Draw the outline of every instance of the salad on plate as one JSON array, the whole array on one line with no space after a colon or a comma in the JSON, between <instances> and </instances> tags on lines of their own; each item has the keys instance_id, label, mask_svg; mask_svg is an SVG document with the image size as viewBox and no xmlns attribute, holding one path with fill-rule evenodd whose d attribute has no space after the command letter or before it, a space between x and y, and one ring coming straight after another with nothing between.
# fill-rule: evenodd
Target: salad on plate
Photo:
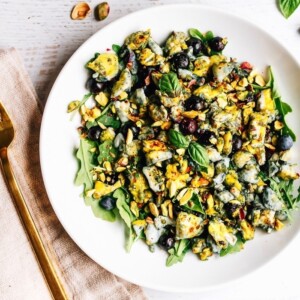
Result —
<instances>
[{"instance_id":1,"label":"salad on plate","mask_svg":"<svg viewBox=\"0 0 300 300\"><path fill-rule=\"evenodd\" d=\"M69 103L68 112L80 112L81 124L78 129L80 142L76 156L80 164L75 183L84 187L83 197L96 216L108 221L122 220L126 229L126 249L129 251L134 242L141 238L152 252L157 245L168 252L167 266L181 261L189 250L203 261L216 254L221 256L242 250L246 242L254 238L256 229L260 228L268 233L282 229L291 216L291 211L297 208L300 197L295 194L295 185L299 175L290 160L295 135L286 123L286 116L293 109L283 101L276 87L271 66L266 79L249 61L241 62L222 53L228 41L210 31L203 33L196 29L191 29L187 32L172 32L161 46L152 38L150 30L135 32L126 37L123 46L113 45L111 50L96 54L85 66L89 71L87 86L89 92L82 101L76 100Z\"/></svg>"}]
</instances>

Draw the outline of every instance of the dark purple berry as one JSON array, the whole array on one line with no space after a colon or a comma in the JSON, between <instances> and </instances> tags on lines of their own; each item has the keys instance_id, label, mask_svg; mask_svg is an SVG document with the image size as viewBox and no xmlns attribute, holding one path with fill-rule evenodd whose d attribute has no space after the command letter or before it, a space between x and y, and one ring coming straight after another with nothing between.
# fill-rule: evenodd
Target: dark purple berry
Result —
<instances>
[{"instance_id":1,"label":"dark purple berry","mask_svg":"<svg viewBox=\"0 0 300 300\"><path fill-rule=\"evenodd\" d=\"M279 137L277 141L277 150L281 151L285 151L290 149L293 145L293 141L290 135L283 135Z\"/></svg>"},{"instance_id":2,"label":"dark purple berry","mask_svg":"<svg viewBox=\"0 0 300 300\"><path fill-rule=\"evenodd\" d=\"M219 52L223 50L224 49L226 45L226 41L222 38L218 36L213 38L208 42L211 49L212 50L216 52Z\"/></svg>"},{"instance_id":3,"label":"dark purple berry","mask_svg":"<svg viewBox=\"0 0 300 300\"><path fill-rule=\"evenodd\" d=\"M191 111L189 110L194 110L199 111L205 108L205 100L200 97L193 95L185 101L184 105L186 109L186 110Z\"/></svg>"},{"instance_id":4,"label":"dark purple berry","mask_svg":"<svg viewBox=\"0 0 300 300\"><path fill-rule=\"evenodd\" d=\"M113 210L116 206L116 199L110 196L104 196L100 201L99 203L101 207L108 211Z\"/></svg>"},{"instance_id":5,"label":"dark purple berry","mask_svg":"<svg viewBox=\"0 0 300 300\"><path fill-rule=\"evenodd\" d=\"M242 138L238 135L234 134L232 138L232 151L235 152L239 150L242 146Z\"/></svg>"},{"instance_id":6,"label":"dark purple berry","mask_svg":"<svg viewBox=\"0 0 300 300\"><path fill-rule=\"evenodd\" d=\"M180 125L180 129L182 133L186 135L191 134L193 134L197 129L197 122L193 119L184 118L181 122Z\"/></svg>"},{"instance_id":7,"label":"dark purple berry","mask_svg":"<svg viewBox=\"0 0 300 300\"><path fill-rule=\"evenodd\" d=\"M94 78L89 78L87 81L86 86L89 91L94 94L97 94L101 92L105 88L105 84L101 82L96 81Z\"/></svg>"},{"instance_id":8,"label":"dark purple berry","mask_svg":"<svg viewBox=\"0 0 300 300\"><path fill-rule=\"evenodd\" d=\"M99 140L101 132L101 128L99 126L95 126L90 128L89 127L88 134L88 139L95 141Z\"/></svg>"},{"instance_id":9,"label":"dark purple berry","mask_svg":"<svg viewBox=\"0 0 300 300\"><path fill-rule=\"evenodd\" d=\"M136 125L133 121L129 121L127 122L121 127L120 131L123 135L125 138L127 135L128 129L132 129L131 130L133 134L133 137L136 138L138 137L140 130L140 128L136 126Z\"/></svg>"},{"instance_id":10,"label":"dark purple berry","mask_svg":"<svg viewBox=\"0 0 300 300\"><path fill-rule=\"evenodd\" d=\"M191 37L186 43L190 48L191 46L193 50L193 54L195 55L197 55L201 52L203 52L204 46L201 40L196 38Z\"/></svg>"},{"instance_id":11,"label":"dark purple berry","mask_svg":"<svg viewBox=\"0 0 300 300\"><path fill-rule=\"evenodd\" d=\"M189 59L186 53L180 52L182 53L177 53L173 55L172 60L172 62L175 68L177 69L182 68L180 69L184 69L188 68L189 64Z\"/></svg>"},{"instance_id":12,"label":"dark purple berry","mask_svg":"<svg viewBox=\"0 0 300 300\"><path fill-rule=\"evenodd\" d=\"M174 246L175 242L175 238L173 234L167 233L165 234L164 234L159 238L158 243L160 246L166 250L168 250Z\"/></svg>"},{"instance_id":13,"label":"dark purple berry","mask_svg":"<svg viewBox=\"0 0 300 300\"><path fill-rule=\"evenodd\" d=\"M213 139L216 139L216 136L214 132L208 130L204 130L200 129L201 130L197 130L196 134L195 134L198 139L199 143L205 145L211 145Z\"/></svg>"}]
</instances>

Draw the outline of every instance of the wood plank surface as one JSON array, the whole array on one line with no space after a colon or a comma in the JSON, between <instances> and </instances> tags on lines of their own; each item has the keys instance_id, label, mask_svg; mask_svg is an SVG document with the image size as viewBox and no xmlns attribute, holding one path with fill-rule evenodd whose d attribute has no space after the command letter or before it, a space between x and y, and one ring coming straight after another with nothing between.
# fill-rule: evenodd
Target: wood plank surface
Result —
<instances>
[{"instance_id":1,"label":"wood plank surface","mask_svg":"<svg viewBox=\"0 0 300 300\"><path fill-rule=\"evenodd\" d=\"M131 12L156 5L176 3L197 3L228 11L246 19L252 21L283 42L300 63L300 9L291 17L287 20L281 15L276 5L276 0L188 0L184 1L176 0L118 0L108 0L111 10L108 18L101 22L96 21L92 15L81 21L74 21L70 19L70 12L73 6L80 1L70 0L0 0L0 48L16 47L22 56L35 88L42 103L46 103L47 97L55 79L63 66L70 57L83 42L98 30L113 21ZM278 264L270 267L256 277L252 276L251 281L255 286L248 286L247 281L235 284L230 287L216 291L190 295L165 293L148 289L145 290L150 299L180 300L199 299L256 299L300 299L300 294L297 287L297 278L286 281L280 271L286 272L293 267L290 259L290 267L285 265L285 261L277 260ZM279 277L273 275L274 284L265 288L264 277L277 272ZM93 8L102 1L88 0L89 5ZM291 253L286 255L286 261L289 255L297 255L294 249ZM256 45L249 45L250 48Z\"/></svg>"}]
</instances>

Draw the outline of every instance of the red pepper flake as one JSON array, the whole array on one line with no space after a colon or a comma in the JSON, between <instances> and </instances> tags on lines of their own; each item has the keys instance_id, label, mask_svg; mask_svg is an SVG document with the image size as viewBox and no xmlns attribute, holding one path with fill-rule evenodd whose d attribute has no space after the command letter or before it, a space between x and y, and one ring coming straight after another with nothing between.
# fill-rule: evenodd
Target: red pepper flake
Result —
<instances>
[{"instance_id":1,"label":"red pepper flake","mask_svg":"<svg viewBox=\"0 0 300 300\"><path fill-rule=\"evenodd\" d=\"M240 208L239 213L241 221L242 220L246 219L245 218L245 213L243 209L244 208Z\"/></svg>"},{"instance_id":2,"label":"red pepper flake","mask_svg":"<svg viewBox=\"0 0 300 300\"><path fill-rule=\"evenodd\" d=\"M252 65L248 62L244 62L242 63L241 63L240 67L242 68L240 69L251 70L253 69Z\"/></svg>"}]
</instances>

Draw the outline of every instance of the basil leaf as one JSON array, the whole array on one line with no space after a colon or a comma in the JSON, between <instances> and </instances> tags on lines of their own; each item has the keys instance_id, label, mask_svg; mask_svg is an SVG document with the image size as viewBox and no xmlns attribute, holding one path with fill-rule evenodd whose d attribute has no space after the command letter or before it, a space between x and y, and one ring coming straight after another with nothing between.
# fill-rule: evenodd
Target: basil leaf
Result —
<instances>
[{"instance_id":1,"label":"basil leaf","mask_svg":"<svg viewBox=\"0 0 300 300\"><path fill-rule=\"evenodd\" d=\"M188 30L189 35L192 37L199 39L203 41L205 41L205 37L204 36L198 29L192 28Z\"/></svg>"},{"instance_id":2,"label":"basil leaf","mask_svg":"<svg viewBox=\"0 0 300 300\"><path fill-rule=\"evenodd\" d=\"M228 254L230 254L241 251L244 247L244 242L239 234L238 236L237 234L237 240L235 244L233 245L228 244L227 248L221 250L220 252L220 256L222 257Z\"/></svg>"},{"instance_id":3,"label":"basil leaf","mask_svg":"<svg viewBox=\"0 0 300 300\"><path fill-rule=\"evenodd\" d=\"M207 152L205 148L199 144L193 141L194 142L191 142L188 148L188 152L193 161L194 161L201 166L201 167L206 168L209 166L209 158Z\"/></svg>"},{"instance_id":4,"label":"basil leaf","mask_svg":"<svg viewBox=\"0 0 300 300\"><path fill-rule=\"evenodd\" d=\"M166 266L171 266L176 263L178 262L182 262L184 257L190 246L190 240L186 239L182 239L182 240L176 242L174 246L174 247L169 250L168 251L169 255L166 262Z\"/></svg>"},{"instance_id":5,"label":"basil leaf","mask_svg":"<svg viewBox=\"0 0 300 300\"><path fill-rule=\"evenodd\" d=\"M193 193L193 195L189 202L183 206L190 210L194 211L199 212L205 215L205 212L202 205L201 200L198 194Z\"/></svg>"},{"instance_id":6,"label":"basil leaf","mask_svg":"<svg viewBox=\"0 0 300 300\"><path fill-rule=\"evenodd\" d=\"M108 113L102 115L95 121L99 122L108 127L113 127L111 128L118 129L121 125L121 124L120 120L116 119L116 117Z\"/></svg>"},{"instance_id":7,"label":"basil leaf","mask_svg":"<svg viewBox=\"0 0 300 300\"><path fill-rule=\"evenodd\" d=\"M189 142L185 136L180 133L180 132L173 129L170 129L168 132L168 136L170 143L176 147L181 148L187 148L189 146Z\"/></svg>"},{"instance_id":8,"label":"basil leaf","mask_svg":"<svg viewBox=\"0 0 300 300\"><path fill-rule=\"evenodd\" d=\"M117 54L120 52L121 46L117 45L118 44L113 44L112 46L112 50Z\"/></svg>"},{"instance_id":9,"label":"basil leaf","mask_svg":"<svg viewBox=\"0 0 300 300\"><path fill-rule=\"evenodd\" d=\"M113 145L113 142L109 140L104 142L99 146L99 153L98 160L99 164L101 164L105 161L113 162L117 156L118 151L117 150Z\"/></svg>"},{"instance_id":10,"label":"basil leaf","mask_svg":"<svg viewBox=\"0 0 300 300\"><path fill-rule=\"evenodd\" d=\"M285 18L289 18L294 12L298 7L300 4L300 0L279 0L278 2L281 13L283 14Z\"/></svg>"},{"instance_id":11,"label":"basil leaf","mask_svg":"<svg viewBox=\"0 0 300 300\"><path fill-rule=\"evenodd\" d=\"M208 31L205 35L205 40L208 41L214 38L214 35L212 31Z\"/></svg>"},{"instance_id":12,"label":"basil leaf","mask_svg":"<svg viewBox=\"0 0 300 300\"><path fill-rule=\"evenodd\" d=\"M84 184L84 191L89 190L93 188L93 180L92 176L91 171L95 166L93 162L94 160L94 155L90 150L96 146L95 142L87 140L88 139L81 139L79 148L76 154L76 156L80 164L80 166L75 179L75 184L79 186Z\"/></svg>"},{"instance_id":13,"label":"basil leaf","mask_svg":"<svg viewBox=\"0 0 300 300\"><path fill-rule=\"evenodd\" d=\"M179 94L181 90L181 87L178 79L176 74L173 72L169 72L171 73L163 74L160 80L159 81L159 88L161 91L166 93L171 96L175 96Z\"/></svg>"}]
</instances>

